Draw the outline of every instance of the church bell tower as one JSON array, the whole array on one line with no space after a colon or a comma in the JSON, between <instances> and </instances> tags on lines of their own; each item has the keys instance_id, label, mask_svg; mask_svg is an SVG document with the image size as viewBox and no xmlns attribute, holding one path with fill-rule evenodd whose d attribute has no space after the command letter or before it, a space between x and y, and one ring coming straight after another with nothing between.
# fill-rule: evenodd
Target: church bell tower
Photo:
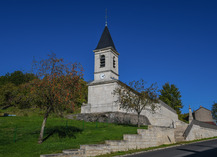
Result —
<instances>
[{"instance_id":1,"label":"church bell tower","mask_svg":"<svg viewBox=\"0 0 217 157\"><path fill-rule=\"evenodd\" d=\"M117 97L112 94L114 91L118 86L119 79L118 60L119 53L117 51L114 44L108 29L107 25L106 23L104 30L96 48L94 51L93 49L95 62L94 67L94 81L90 82L88 85L88 102L87 104L83 104L81 108L81 113L88 113L111 112L115 112L119 111L119 106L115 102L117 101Z\"/></svg>"},{"instance_id":2,"label":"church bell tower","mask_svg":"<svg viewBox=\"0 0 217 157\"><path fill-rule=\"evenodd\" d=\"M93 51L95 55L94 77L94 81L106 81L114 79L117 80L119 79L118 64L118 58L119 54L116 49L110 34L107 26L105 26L104 30L97 46L95 50Z\"/></svg>"}]
</instances>

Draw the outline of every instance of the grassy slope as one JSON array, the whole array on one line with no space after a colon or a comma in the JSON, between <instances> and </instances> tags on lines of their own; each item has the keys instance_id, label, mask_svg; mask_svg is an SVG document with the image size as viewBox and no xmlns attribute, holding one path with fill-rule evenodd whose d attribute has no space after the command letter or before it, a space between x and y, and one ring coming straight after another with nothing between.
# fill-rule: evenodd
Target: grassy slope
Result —
<instances>
[{"instance_id":1,"label":"grassy slope","mask_svg":"<svg viewBox=\"0 0 217 157\"><path fill-rule=\"evenodd\" d=\"M133 127L120 125L101 123L90 123L79 121L69 120L62 118L52 117L54 116L49 117L47 123L45 131L45 137L50 136L45 140L43 144L39 145L37 142L43 117L30 111L25 110L21 112L19 111L13 113L20 115L15 117L0 117L0 156L15 157L13 156L20 157L18 156L27 157L37 157L41 154L57 153L65 149L79 148L80 144L91 144L102 143L106 140L121 139L123 134L132 134L136 133L137 127ZM16 143L14 140L15 130L16 132ZM10 114L13 111L9 111Z\"/></svg>"}]
</instances>

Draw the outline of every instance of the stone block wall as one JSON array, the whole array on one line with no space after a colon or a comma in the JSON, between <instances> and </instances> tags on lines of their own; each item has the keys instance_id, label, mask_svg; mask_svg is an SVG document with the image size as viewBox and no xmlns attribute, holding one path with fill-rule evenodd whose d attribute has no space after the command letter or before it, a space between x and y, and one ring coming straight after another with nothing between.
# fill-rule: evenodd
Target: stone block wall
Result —
<instances>
[{"instance_id":1,"label":"stone block wall","mask_svg":"<svg viewBox=\"0 0 217 157\"><path fill-rule=\"evenodd\" d=\"M150 108L147 107L141 114L144 115L146 115L149 120L151 124L152 125L168 127L174 127L175 123L178 121L178 117L177 113L173 109L163 102L162 101L158 101L160 102L156 104L156 111L154 112L151 111Z\"/></svg>"},{"instance_id":2,"label":"stone block wall","mask_svg":"<svg viewBox=\"0 0 217 157\"><path fill-rule=\"evenodd\" d=\"M115 80L110 80L112 81L108 81L94 82L90 83L88 87L88 104L85 104L81 106L81 113L92 113L111 112L117 112L119 108L119 106L114 102L117 100L117 96L115 96L112 94L114 90L118 87L117 81Z\"/></svg>"},{"instance_id":3,"label":"stone block wall","mask_svg":"<svg viewBox=\"0 0 217 157\"><path fill-rule=\"evenodd\" d=\"M181 122L177 122L177 128L162 127L149 125L147 130L145 129L139 129L137 130L137 134L124 134L123 136L123 140L108 140L103 144L82 145L81 144L80 149L74 150L64 150L63 153L55 154L42 155L39 157L82 157L95 156L112 153L112 152L125 151L135 149L142 149L157 146L159 146L163 144L171 144L176 142L176 136L175 132L184 130L187 126L186 123ZM187 129L186 129L183 137L184 139L184 135L187 141L198 139L207 138L217 136L217 126L215 126L201 122L193 120L190 125L188 125Z\"/></svg>"},{"instance_id":4,"label":"stone block wall","mask_svg":"<svg viewBox=\"0 0 217 157\"><path fill-rule=\"evenodd\" d=\"M69 115L65 116L69 119L72 119L83 120L87 122L100 122L109 123L122 124L133 125L137 125L138 121L138 116L134 114L130 114L119 112L104 112L102 113L89 113L83 114ZM143 115L141 115L140 118L140 124L143 125L150 125L150 123L147 117Z\"/></svg>"},{"instance_id":5,"label":"stone block wall","mask_svg":"<svg viewBox=\"0 0 217 157\"><path fill-rule=\"evenodd\" d=\"M91 145L81 145L79 149L83 149L85 153L84 156L94 156L120 151L125 151L135 149L140 149L152 147L157 146L164 144L168 144L175 143L174 133L174 129L173 128L159 127L149 126L148 130L143 129L139 129L137 130L137 134L127 134L123 135L123 140L109 140L105 141L105 144Z\"/></svg>"},{"instance_id":6,"label":"stone block wall","mask_svg":"<svg viewBox=\"0 0 217 157\"><path fill-rule=\"evenodd\" d=\"M149 126L147 130L143 129L139 129L137 130L137 134L127 134L123 135L123 140L109 140L105 141L105 144L82 145L81 145L79 150L64 150L63 153L56 154L42 155L39 157L83 157L94 156L111 153L113 152L124 151L135 149L142 149L157 146L164 144L168 144L175 143L174 132L174 128L159 127L153 126Z\"/></svg>"},{"instance_id":7,"label":"stone block wall","mask_svg":"<svg viewBox=\"0 0 217 157\"><path fill-rule=\"evenodd\" d=\"M185 135L186 141L190 141L193 140L206 138L215 137L217 136L217 126L212 126L212 125L197 121L193 120L191 124L190 124L186 130Z\"/></svg>"}]
</instances>

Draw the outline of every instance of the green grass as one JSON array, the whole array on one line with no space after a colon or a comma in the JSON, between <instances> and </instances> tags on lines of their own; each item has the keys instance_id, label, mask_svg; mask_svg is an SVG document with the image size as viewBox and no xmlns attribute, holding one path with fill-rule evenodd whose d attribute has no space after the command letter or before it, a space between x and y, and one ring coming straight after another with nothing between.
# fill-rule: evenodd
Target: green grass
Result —
<instances>
[{"instance_id":1,"label":"green grass","mask_svg":"<svg viewBox=\"0 0 217 157\"><path fill-rule=\"evenodd\" d=\"M17 110L15 111L12 109L8 109L6 112L10 114L15 114L20 115L15 117L0 117L0 156L15 157L20 157L18 156L27 157L39 157L39 155L44 154L56 153L60 152L65 149L79 148L81 144L91 144L104 143L105 140L119 140L123 138L123 134L136 134L137 127L121 125L110 124L106 123L86 122L73 120L69 120L52 116L48 118L47 125L46 123L45 133L44 137L48 137L42 144L38 144L37 142L43 118L43 112L38 110L34 112L31 110L23 110L23 112Z\"/></svg>"}]
</instances>

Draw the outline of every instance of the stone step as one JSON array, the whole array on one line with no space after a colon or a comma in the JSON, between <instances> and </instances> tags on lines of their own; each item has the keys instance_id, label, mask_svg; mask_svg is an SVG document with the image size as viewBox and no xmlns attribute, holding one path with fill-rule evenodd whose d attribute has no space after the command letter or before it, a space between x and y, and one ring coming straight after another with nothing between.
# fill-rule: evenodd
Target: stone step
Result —
<instances>
[{"instance_id":1,"label":"stone step","mask_svg":"<svg viewBox=\"0 0 217 157\"><path fill-rule=\"evenodd\" d=\"M111 145L105 144L91 144L89 145L80 145L80 149L85 150L97 149L95 150L99 149L106 149Z\"/></svg>"},{"instance_id":2,"label":"stone step","mask_svg":"<svg viewBox=\"0 0 217 157\"><path fill-rule=\"evenodd\" d=\"M127 141L125 140L106 140L105 143L106 144L113 146L115 146L126 145L127 143Z\"/></svg>"},{"instance_id":3,"label":"stone step","mask_svg":"<svg viewBox=\"0 0 217 157\"><path fill-rule=\"evenodd\" d=\"M146 134L151 131L148 130L146 129L137 129L137 133L140 134Z\"/></svg>"},{"instance_id":4,"label":"stone step","mask_svg":"<svg viewBox=\"0 0 217 157\"><path fill-rule=\"evenodd\" d=\"M173 134L176 136L183 136L184 133L182 132L178 133Z\"/></svg>"},{"instance_id":5,"label":"stone step","mask_svg":"<svg viewBox=\"0 0 217 157\"><path fill-rule=\"evenodd\" d=\"M186 126L180 126L175 128L178 129L182 130L186 129Z\"/></svg>"},{"instance_id":6,"label":"stone step","mask_svg":"<svg viewBox=\"0 0 217 157\"><path fill-rule=\"evenodd\" d=\"M175 129L175 131L185 131L187 129L182 128L184 129Z\"/></svg>"},{"instance_id":7,"label":"stone step","mask_svg":"<svg viewBox=\"0 0 217 157\"><path fill-rule=\"evenodd\" d=\"M70 157L70 155L63 153L59 153L57 154L48 154L40 155L40 157ZM73 157L74 157L74 156L73 155ZM76 157L76 156L75 155L75 157Z\"/></svg>"},{"instance_id":8,"label":"stone step","mask_svg":"<svg viewBox=\"0 0 217 157\"><path fill-rule=\"evenodd\" d=\"M178 131L180 132L174 132L174 134L185 133L182 131Z\"/></svg>"},{"instance_id":9,"label":"stone step","mask_svg":"<svg viewBox=\"0 0 217 157\"><path fill-rule=\"evenodd\" d=\"M176 143L177 142L180 142L185 141L185 138L183 137L179 137L175 138Z\"/></svg>"},{"instance_id":10,"label":"stone step","mask_svg":"<svg viewBox=\"0 0 217 157\"><path fill-rule=\"evenodd\" d=\"M124 134L123 137L124 140L131 141L131 140L134 141L141 140L142 139L142 135L134 134Z\"/></svg>"},{"instance_id":11,"label":"stone step","mask_svg":"<svg viewBox=\"0 0 217 157\"><path fill-rule=\"evenodd\" d=\"M186 131L176 131L173 133L184 133Z\"/></svg>"},{"instance_id":12,"label":"stone step","mask_svg":"<svg viewBox=\"0 0 217 157\"><path fill-rule=\"evenodd\" d=\"M84 150L82 149L69 149L67 150L63 150L62 152L66 154L76 155L80 155L84 154Z\"/></svg>"}]
</instances>

